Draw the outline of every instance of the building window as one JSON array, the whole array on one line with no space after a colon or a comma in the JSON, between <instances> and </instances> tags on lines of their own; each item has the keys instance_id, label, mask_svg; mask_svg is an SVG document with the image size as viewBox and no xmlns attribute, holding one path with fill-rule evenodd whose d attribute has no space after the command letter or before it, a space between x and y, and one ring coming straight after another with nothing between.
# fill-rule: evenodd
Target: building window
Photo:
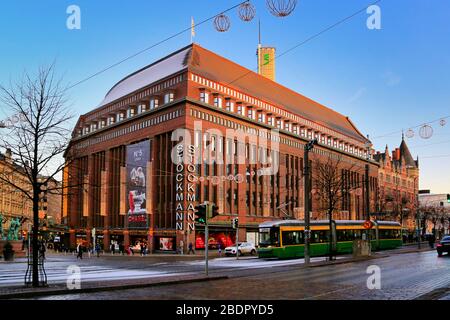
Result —
<instances>
[{"instance_id":1,"label":"building window","mask_svg":"<svg viewBox=\"0 0 450 320\"><path fill-rule=\"evenodd\" d=\"M274 118L270 116L268 118L268 125L273 126L274 126Z\"/></svg>"},{"instance_id":2,"label":"building window","mask_svg":"<svg viewBox=\"0 0 450 320\"><path fill-rule=\"evenodd\" d=\"M201 91L200 94L200 101L205 103L209 103L209 94L207 92L203 91Z\"/></svg>"},{"instance_id":3,"label":"building window","mask_svg":"<svg viewBox=\"0 0 450 320\"><path fill-rule=\"evenodd\" d=\"M230 112L234 112L234 102L229 99L227 99L226 104L226 110Z\"/></svg>"},{"instance_id":4,"label":"building window","mask_svg":"<svg viewBox=\"0 0 450 320\"><path fill-rule=\"evenodd\" d=\"M134 117L136 113L136 111L134 107L130 107L127 112L128 113L127 118Z\"/></svg>"},{"instance_id":5,"label":"building window","mask_svg":"<svg viewBox=\"0 0 450 320\"><path fill-rule=\"evenodd\" d=\"M147 111L147 105L145 104L140 104L138 108L138 112L139 114Z\"/></svg>"},{"instance_id":6,"label":"building window","mask_svg":"<svg viewBox=\"0 0 450 320\"><path fill-rule=\"evenodd\" d=\"M286 121L284 129L287 131L290 131L290 123L287 123Z\"/></svg>"},{"instance_id":7,"label":"building window","mask_svg":"<svg viewBox=\"0 0 450 320\"><path fill-rule=\"evenodd\" d=\"M283 121L281 119L277 119L276 123L276 127L279 129L282 129L283 127Z\"/></svg>"},{"instance_id":8,"label":"building window","mask_svg":"<svg viewBox=\"0 0 450 320\"><path fill-rule=\"evenodd\" d=\"M218 96L215 96L214 99L214 106L220 108L222 108L222 98Z\"/></svg>"},{"instance_id":9,"label":"building window","mask_svg":"<svg viewBox=\"0 0 450 320\"><path fill-rule=\"evenodd\" d=\"M243 105L241 104L240 103L237 107L237 113L240 115L244 115L245 111L245 109Z\"/></svg>"},{"instance_id":10,"label":"building window","mask_svg":"<svg viewBox=\"0 0 450 320\"><path fill-rule=\"evenodd\" d=\"M150 105L149 103L150 110L152 110L159 107L159 99L157 98L151 98L150 101Z\"/></svg>"},{"instance_id":11,"label":"building window","mask_svg":"<svg viewBox=\"0 0 450 320\"><path fill-rule=\"evenodd\" d=\"M248 108L247 115L250 119L253 119L253 109L252 108Z\"/></svg>"},{"instance_id":12,"label":"building window","mask_svg":"<svg viewBox=\"0 0 450 320\"><path fill-rule=\"evenodd\" d=\"M116 119L114 116L110 116L108 119L108 125L114 124Z\"/></svg>"},{"instance_id":13,"label":"building window","mask_svg":"<svg viewBox=\"0 0 450 320\"><path fill-rule=\"evenodd\" d=\"M174 101L174 93L172 92L168 92L170 93L166 93L164 96L164 102L165 104L170 103Z\"/></svg>"},{"instance_id":14,"label":"building window","mask_svg":"<svg viewBox=\"0 0 450 320\"><path fill-rule=\"evenodd\" d=\"M259 112L258 115L258 122L263 123L265 122L265 116L263 112Z\"/></svg>"},{"instance_id":15,"label":"building window","mask_svg":"<svg viewBox=\"0 0 450 320\"><path fill-rule=\"evenodd\" d=\"M293 133L297 135L299 134L299 130L298 125L294 125L293 128Z\"/></svg>"}]
</instances>

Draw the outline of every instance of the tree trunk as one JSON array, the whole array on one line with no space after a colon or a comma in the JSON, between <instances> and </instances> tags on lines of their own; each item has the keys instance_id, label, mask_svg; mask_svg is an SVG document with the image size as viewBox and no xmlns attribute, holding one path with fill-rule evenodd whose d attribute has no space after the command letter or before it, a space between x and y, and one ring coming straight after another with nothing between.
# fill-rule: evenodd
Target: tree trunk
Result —
<instances>
[{"instance_id":1,"label":"tree trunk","mask_svg":"<svg viewBox=\"0 0 450 320\"><path fill-rule=\"evenodd\" d=\"M32 250L32 263L33 261L32 270L32 283L33 287L39 287L38 257L39 251L38 243L39 221L39 195L37 187L33 185L33 227Z\"/></svg>"}]
</instances>

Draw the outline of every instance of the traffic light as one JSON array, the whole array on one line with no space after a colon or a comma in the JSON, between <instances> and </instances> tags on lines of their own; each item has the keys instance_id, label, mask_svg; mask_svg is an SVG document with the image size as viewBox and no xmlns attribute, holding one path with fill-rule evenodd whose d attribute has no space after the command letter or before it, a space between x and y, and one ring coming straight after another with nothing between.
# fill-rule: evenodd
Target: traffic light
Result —
<instances>
[{"instance_id":1,"label":"traffic light","mask_svg":"<svg viewBox=\"0 0 450 320\"><path fill-rule=\"evenodd\" d=\"M237 229L238 227L238 218L234 218L232 221L232 225L233 229Z\"/></svg>"},{"instance_id":2,"label":"traffic light","mask_svg":"<svg viewBox=\"0 0 450 320\"><path fill-rule=\"evenodd\" d=\"M219 215L219 211L218 213L219 207L214 204L210 204L209 207L208 215L208 219L211 219L218 215Z\"/></svg>"},{"instance_id":3,"label":"traffic light","mask_svg":"<svg viewBox=\"0 0 450 320\"><path fill-rule=\"evenodd\" d=\"M195 207L195 222L199 223L200 224L206 224L206 223L207 214L206 213L207 209L205 204L200 204Z\"/></svg>"}]
</instances>

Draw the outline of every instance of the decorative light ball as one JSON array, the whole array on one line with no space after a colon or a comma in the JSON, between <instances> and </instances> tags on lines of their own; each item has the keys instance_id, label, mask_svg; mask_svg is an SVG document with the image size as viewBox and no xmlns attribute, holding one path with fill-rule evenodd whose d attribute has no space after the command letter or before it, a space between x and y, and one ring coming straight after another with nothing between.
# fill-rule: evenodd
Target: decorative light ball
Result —
<instances>
[{"instance_id":1,"label":"decorative light ball","mask_svg":"<svg viewBox=\"0 0 450 320\"><path fill-rule=\"evenodd\" d=\"M294 10L297 4L297 0L266 0L266 4L271 14L277 17L285 17L291 14Z\"/></svg>"},{"instance_id":2,"label":"decorative light ball","mask_svg":"<svg viewBox=\"0 0 450 320\"><path fill-rule=\"evenodd\" d=\"M433 133L433 128L429 125L425 124L420 128L419 133L420 137L424 139L428 139L432 137Z\"/></svg>"},{"instance_id":3,"label":"decorative light ball","mask_svg":"<svg viewBox=\"0 0 450 320\"><path fill-rule=\"evenodd\" d=\"M410 129L406 132L406 137L408 138L412 138L416 135L415 134L414 130Z\"/></svg>"},{"instance_id":4,"label":"decorative light ball","mask_svg":"<svg viewBox=\"0 0 450 320\"><path fill-rule=\"evenodd\" d=\"M256 10L253 4L249 1L240 5L238 10L238 14L241 20L247 22L252 21L256 14Z\"/></svg>"},{"instance_id":5,"label":"decorative light ball","mask_svg":"<svg viewBox=\"0 0 450 320\"><path fill-rule=\"evenodd\" d=\"M439 123L441 127L442 126L443 127L444 126L448 123L447 122L445 119L441 119Z\"/></svg>"},{"instance_id":6,"label":"decorative light ball","mask_svg":"<svg viewBox=\"0 0 450 320\"><path fill-rule=\"evenodd\" d=\"M219 15L215 17L214 22L215 29L219 32L224 32L228 31L231 26L231 23L229 17L222 13L222 14Z\"/></svg>"}]
</instances>

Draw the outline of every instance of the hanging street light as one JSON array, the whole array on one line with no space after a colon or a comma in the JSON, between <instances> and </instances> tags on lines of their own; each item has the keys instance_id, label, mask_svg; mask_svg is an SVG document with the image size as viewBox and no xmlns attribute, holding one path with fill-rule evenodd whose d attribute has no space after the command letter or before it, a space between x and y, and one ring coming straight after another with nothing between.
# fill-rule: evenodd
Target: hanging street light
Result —
<instances>
[{"instance_id":1,"label":"hanging street light","mask_svg":"<svg viewBox=\"0 0 450 320\"><path fill-rule=\"evenodd\" d=\"M297 0L266 0L266 4L271 14L277 17L285 17L291 14L294 10L297 4Z\"/></svg>"},{"instance_id":2,"label":"hanging street light","mask_svg":"<svg viewBox=\"0 0 450 320\"><path fill-rule=\"evenodd\" d=\"M228 31L231 26L231 23L229 17L222 13L222 14L219 15L215 17L214 22L215 29L219 32L224 32Z\"/></svg>"}]
</instances>

